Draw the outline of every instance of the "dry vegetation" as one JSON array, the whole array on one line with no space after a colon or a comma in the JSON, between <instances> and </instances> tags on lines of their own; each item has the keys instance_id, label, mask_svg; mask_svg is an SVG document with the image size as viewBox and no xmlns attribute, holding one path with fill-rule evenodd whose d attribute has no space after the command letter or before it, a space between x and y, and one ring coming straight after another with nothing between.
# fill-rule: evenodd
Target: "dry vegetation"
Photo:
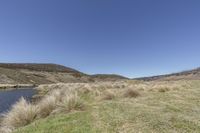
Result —
<instances>
[{"instance_id":1,"label":"dry vegetation","mask_svg":"<svg viewBox=\"0 0 200 133\"><path fill-rule=\"evenodd\" d=\"M84 104L79 97L77 93L76 89L69 88L67 87L61 86L54 90L53 90L38 102L34 104L29 103L23 98L22 98L12 107L11 111L6 114L5 115L2 121L2 130L5 132L10 132L19 127L25 126L25 125L29 124L35 120L40 118L44 118L50 115L59 113L64 112L69 112L73 110L83 110L84 106Z\"/></svg>"},{"instance_id":2,"label":"dry vegetation","mask_svg":"<svg viewBox=\"0 0 200 133\"><path fill-rule=\"evenodd\" d=\"M36 117L38 112L38 110L37 106L33 105L29 103L23 98L22 98L12 107L11 111L7 113L2 121L2 126L4 127L4 131L7 127L7 131L10 131L14 129L15 128L27 125L28 124L33 121Z\"/></svg>"},{"instance_id":3,"label":"dry vegetation","mask_svg":"<svg viewBox=\"0 0 200 133\"><path fill-rule=\"evenodd\" d=\"M14 130L17 133L37 133L46 132L50 133L61 132L65 133L74 132L92 133L95 132L121 132L125 133L142 132L196 132L200 131L199 121L200 117L198 115L200 112L199 102L200 90L199 91L200 81L169 81L149 82L127 81L119 81L117 82L80 83L55 84L47 85L41 85L37 88L42 96L41 100L33 104L29 103L22 99L14 105L11 111L6 114L2 121L2 126L1 131L4 133L8 133Z\"/></svg>"},{"instance_id":4,"label":"dry vegetation","mask_svg":"<svg viewBox=\"0 0 200 133\"><path fill-rule=\"evenodd\" d=\"M136 98L136 97L140 96L140 93L137 91L133 89L130 89L130 88L126 90L124 94L124 97L128 97L132 98L132 97Z\"/></svg>"},{"instance_id":5,"label":"dry vegetation","mask_svg":"<svg viewBox=\"0 0 200 133\"><path fill-rule=\"evenodd\" d=\"M85 74L74 69L67 67L55 64L14 64L11 63L5 64L0 63L0 84L5 84L3 85L9 84L13 85L14 84L30 84L39 85L44 84L63 83L81 83L100 81L114 81L126 79L128 79L119 75L91 75Z\"/></svg>"}]
</instances>

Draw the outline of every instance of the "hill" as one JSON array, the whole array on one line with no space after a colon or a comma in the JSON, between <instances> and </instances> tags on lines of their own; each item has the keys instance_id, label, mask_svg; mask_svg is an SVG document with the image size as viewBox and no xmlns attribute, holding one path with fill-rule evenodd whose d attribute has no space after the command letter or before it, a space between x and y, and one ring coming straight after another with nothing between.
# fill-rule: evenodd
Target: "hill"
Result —
<instances>
[{"instance_id":1,"label":"hill","mask_svg":"<svg viewBox=\"0 0 200 133\"><path fill-rule=\"evenodd\" d=\"M101 80L105 78L108 82L109 80L113 81L114 80L125 79L125 78L115 75L117 76L109 76L103 75L105 76L101 78L94 76L88 75L77 70L67 67L61 65L53 64L45 64L25 63L0 63L0 84L37 84L35 85L44 84L57 83L61 82L66 83L87 82L92 82Z\"/></svg>"},{"instance_id":2,"label":"hill","mask_svg":"<svg viewBox=\"0 0 200 133\"><path fill-rule=\"evenodd\" d=\"M200 68L196 68L196 69L189 70L175 73L170 74L162 75L147 77L135 78L138 80L150 81L157 80L162 80L166 81L171 80L200 80Z\"/></svg>"},{"instance_id":3,"label":"hill","mask_svg":"<svg viewBox=\"0 0 200 133\"><path fill-rule=\"evenodd\" d=\"M80 73L80 72L74 69L60 65L54 64L45 64L29 63L23 63L25 64L21 63L0 63L0 67L4 68L17 69L24 69L38 71L54 72L60 72L75 73Z\"/></svg>"},{"instance_id":4,"label":"hill","mask_svg":"<svg viewBox=\"0 0 200 133\"><path fill-rule=\"evenodd\" d=\"M96 75L91 75L92 78L98 81L113 81L125 79L129 79L128 78L120 75L112 74L94 74Z\"/></svg>"}]
</instances>

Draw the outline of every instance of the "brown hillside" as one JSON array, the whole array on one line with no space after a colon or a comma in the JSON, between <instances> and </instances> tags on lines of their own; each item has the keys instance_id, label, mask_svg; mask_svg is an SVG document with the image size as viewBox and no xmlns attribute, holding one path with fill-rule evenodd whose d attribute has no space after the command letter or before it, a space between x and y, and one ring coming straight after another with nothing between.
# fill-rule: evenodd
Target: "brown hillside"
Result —
<instances>
[{"instance_id":1,"label":"brown hillside","mask_svg":"<svg viewBox=\"0 0 200 133\"><path fill-rule=\"evenodd\" d=\"M71 68L55 64L40 64L22 63L24 64L16 63L0 63L0 84L37 84L35 85L41 84L60 83L60 82L65 83L87 82L104 81L114 81L124 79L126 78L116 75L109 76L111 75L97 76L91 76L83 73Z\"/></svg>"},{"instance_id":2,"label":"brown hillside","mask_svg":"<svg viewBox=\"0 0 200 133\"><path fill-rule=\"evenodd\" d=\"M200 80L200 68L196 68L198 69L194 69L180 72L176 73L169 74L163 75L154 76L148 77L137 78L137 79L146 81L161 80Z\"/></svg>"}]
</instances>

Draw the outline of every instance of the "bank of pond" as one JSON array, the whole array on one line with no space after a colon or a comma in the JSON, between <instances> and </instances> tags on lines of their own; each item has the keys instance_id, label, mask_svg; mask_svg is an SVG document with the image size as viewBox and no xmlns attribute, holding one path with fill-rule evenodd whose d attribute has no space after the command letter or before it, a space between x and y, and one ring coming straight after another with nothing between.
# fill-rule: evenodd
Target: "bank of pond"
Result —
<instances>
[{"instance_id":1,"label":"bank of pond","mask_svg":"<svg viewBox=\"0 0 200 133\"><path fill-rule=\"evenodd\" d=\"M26 88L11 88L4 90L0 90L0 115L7 112L11 107L11 106L17 102L21 97L24 97L26 100L31 101L32 97L36 94L36 90L32 87L28 87Z\"/></svg>"}]
</instances>

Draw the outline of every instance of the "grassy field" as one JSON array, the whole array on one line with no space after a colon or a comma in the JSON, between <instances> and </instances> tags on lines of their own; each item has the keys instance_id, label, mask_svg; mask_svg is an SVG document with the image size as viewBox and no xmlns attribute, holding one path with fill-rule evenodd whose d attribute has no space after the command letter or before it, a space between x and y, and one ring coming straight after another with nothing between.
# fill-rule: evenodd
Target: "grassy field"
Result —
<instances>
[{"instance_id":1,"label":"grassy field","mask_svg":"<svg viewBox=\"0 0 200 133\"><path fill-rule=\"evenodd\" d=\"M60 111L57 113L51 113L46 117L36 119L26 126L17 128L13 133L140 133L163 133L167 132L180 133L196 133L200 132L200 81L172 81L168 82L164 81L156 82L142 82L128 81L126 82L105 83L91 84L63 84L40 86L39 88L41 92L47 95L56 88L62 89L71 87L75 89L78 93L79 100L82 102L83 108L77 108L77 105L67 111ZM55 107L57 111L59 107Z\"/></svg>"}]
</instances>

